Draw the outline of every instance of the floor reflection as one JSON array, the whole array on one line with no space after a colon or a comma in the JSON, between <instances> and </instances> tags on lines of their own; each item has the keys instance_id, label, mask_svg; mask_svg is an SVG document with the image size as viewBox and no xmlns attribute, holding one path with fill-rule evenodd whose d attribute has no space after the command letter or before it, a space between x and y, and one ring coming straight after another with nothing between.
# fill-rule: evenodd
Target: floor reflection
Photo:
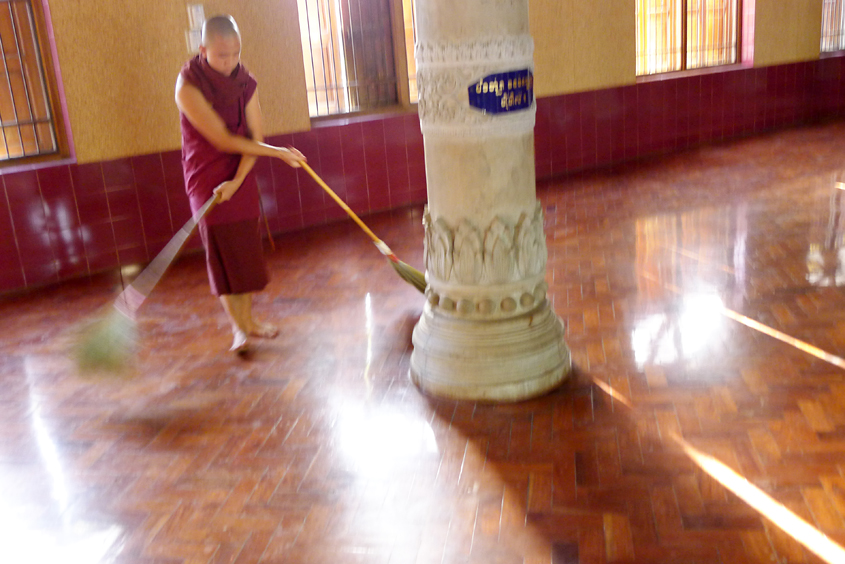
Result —
<instances>
[{"instance_id":1,"label":"floor reflection","mask_svg":"<svg viewBox=\"0 0 845 564\"><path fill-rule=\"evenodd\" d=\"M647 365L668 365L684 360L690 360L709 348L714 343L721 340L725 330L725 321L722 314L723 304L721 298L714 294L691 294L679 299L677 311L670 313L653 314L637 321L631 335L631 342L636 362L639 369Z\"/></svg>"},{"instance_id":2,"label":"floor reflection","mask_svg":"<svg viewBox=\"0 0 845 564\"><path fill-rule=\"evenodd\" d=\"M726 300L740 300L746 283L745 251L747 232L746 205L733 208L704 208L676 214L662 214L639 219L636 223L636 258L638 298L643 305L669 301L672 305L664 311L645 315L636 322L631 334L631 343L638 369L648 365L664 365L694 359L723 338L725 320L721 313Z\"/></svg>"},{"instance_id":3,"label":"floor reflection","mask_svg":"<svg viewBox=\"0 0 845 564\"><path fill-rule=\"evenodd\" d=\"M340 407L336 429L336 435L338 450L354 473L360 477L367 478L390 477L401 471L414 471L419 460L428 457L437 458L439 451L433 430L428 422L390 408L362 405L347 404Z\"/></svg>"},{"instance_id":4,"label":"floor reflection","mask_svg":"<svg viewBox=\"0 0 845 564\"><path fill-rule=\"evenodd\" d=\"M830 181L829 195L826 214L819 217L826 217L826 221L815 221L811 229L810 242L806 257L807 272L806 278L809 283L819 287L840 286L845 285L845 228L842 221L843 203L842 195L845 185L840 179L843 173L836 173Z\"/></svg>"},{"instance_id":5,"label":"floor reflection","mask_svg":"<svg viewBox=\"0 0 845 564\"><path fill-rule=\"evenodd\" d=\"M0 545L3 551L3 561L18 564L51 564L59 562L69 564L107 564L119 553L124 532L121 526L90 522L73 507L73 484L66 474L69 467L68 461L63 459L49 421L44 415L44 392L39 392L39 378L43 375L31 357L25 357L23 365L28 391L29 409L24 412L29 425L31 443L38 447L31 452L40 457L39 462L26 460L21 469L12 468L11 476L20 472L19 487L0 495ZM16 482L5 475L4 468L0 464L0 483ZM5 448L12 445L0 443Z\"/></svg>"}]
</instances>

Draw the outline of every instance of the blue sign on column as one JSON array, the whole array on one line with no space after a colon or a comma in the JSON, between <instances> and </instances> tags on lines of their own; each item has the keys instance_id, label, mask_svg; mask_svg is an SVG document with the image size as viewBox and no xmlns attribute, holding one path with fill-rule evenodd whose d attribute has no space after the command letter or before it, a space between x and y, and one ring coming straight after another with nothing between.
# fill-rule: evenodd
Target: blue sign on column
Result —
<instances>
[{"instance_id":1,"label":"blue sign on column","mask_svg":"<svg viewBox=\"0 0 845 564\"><path fill-rule=\"evenodd\" d=\"M469 86L468 90L470 106L480 110L484 113L496 114L516 111L530 108L533 102L533 73L528 69L489 75L476 83Z\"/></svg>"}]
</instances>

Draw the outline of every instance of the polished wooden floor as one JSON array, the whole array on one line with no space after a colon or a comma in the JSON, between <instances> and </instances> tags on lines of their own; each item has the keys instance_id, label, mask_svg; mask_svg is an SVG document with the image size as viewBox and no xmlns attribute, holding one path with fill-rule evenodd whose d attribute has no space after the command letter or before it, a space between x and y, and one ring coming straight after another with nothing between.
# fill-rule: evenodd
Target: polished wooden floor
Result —
<instances>
[{"instance_id":1,"label":"polished wooden floor","mask_svg":"<svg viewBox=\"0 0 845 564\"><path fill-rule=\"evenodd\" d=\"M755 563L842 562L845 528L845 230L839 172L845 168L845 123L782 132L561 180L537 188L546 211L550 293L556 312L564 319L576 369L568 383L548 396L509 406L436 400L422 395L407 379L412 328L421 311L423 296L399 279L357 228L346 223L277 238L269 259L272 282L255 307L283 325L279 339L261 342L245 360L227 353L230 337L222 312L208 292L202 260L190 255L179 261L142 309L140 350L131 373L119 379L78 373L66 354L76 328L113 297L121 276L109 275L0 300L0 561L11 564L200 564L305 563L430 564ZM421 210L415 208L369 218L372 227L407 263L422 266Z\"/></svg>"}]
</instances>

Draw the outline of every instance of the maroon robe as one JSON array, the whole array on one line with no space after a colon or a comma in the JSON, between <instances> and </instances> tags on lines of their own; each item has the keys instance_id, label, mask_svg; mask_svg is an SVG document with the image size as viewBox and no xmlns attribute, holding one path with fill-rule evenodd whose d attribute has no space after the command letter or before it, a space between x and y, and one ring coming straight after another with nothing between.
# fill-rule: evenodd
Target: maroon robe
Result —
<instances>
[{"instance_id":1,"label":"maroon robe","mask_svg":"<svg viewBox=\"0 0 845 564\"><path fill-rule=\"evenodd\" d=\"M184 81L199 89L225 123L230 133L250 137L246 119L246 106L255 92L257 85L255 78L240 64L228 78L212 69L201 55L197 55L182 67L181 74ZM223 153L214 148L189 121L184 114L180 114L182 137L182 160L186 189L190 202L191 208L194 213L210 198L215 188L223 182L234 178L242 156L238 154ZM251 172L233 197L228 201L217 205L205 220L205 224L212 225L259 218L259 197L257 183Z\"/></svg>"},{"instance_id":2,"label":"maroon robe","mask_svg":"<svg viewBox=\"0 0 845 564\"><path fill-rule=\"evenodd\" d=\"M268 280L266 268L264 264L258 218L260 211L258 187L254 175L250 173L232 198L226 202L218 204L200 224L199 229L205 249L210 284L213 295L240 294L258 291L266 287ZM185 65L180 74L186 82L199 89L225 123L230 133L250 137L246 119L246 107L258 86L253 76L240 64L228 78L210 67L204 58L197 56ZM182 135L182 160L186 189L194 214L211 197L213 190L223 182L234 178L243 155L223 153L214 148L189 121L184 114L180 114Z\"/></svg>"}]
</instances>

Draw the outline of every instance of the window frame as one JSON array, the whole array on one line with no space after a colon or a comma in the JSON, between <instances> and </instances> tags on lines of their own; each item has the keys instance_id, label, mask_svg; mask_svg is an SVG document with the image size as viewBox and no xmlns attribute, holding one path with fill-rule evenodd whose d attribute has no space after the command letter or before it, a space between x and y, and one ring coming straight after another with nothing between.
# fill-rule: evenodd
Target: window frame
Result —
<instances>
[{"instance_id":1,"label":"window frame","mask_svg":"<svg viewBox=\"0 0 845 564\"><path fill-rule=\"evenodd\" d=\"M355 120L373 115L404 113L416 111L417 102L410 99L410 90L407 51L405 40L403 0L388 0L389 18L391 29L392 51L396 81L396 102L377 107L318 115L310 115L311 124L341 120Z\"/></svg>"},{"instance_id":2,"label":"window frame","mask_svg":"<svg viewBox=\"0 0 845 564\"><path fill-rule=\"evenodd\" d=\"M67 106L62 83L48 0L28 0L32 11L33 26L35 33L35 41L39 50L41 66L56 143L56 151L12 158L0 159L0 174L5 174L59 164L75 162L75 157L67 110Z\"/></svg>"},{"instance_id":3,"label":"window frame","mask_svg":"<svg viewBox=\"0 0 845 564\"><path fill-rule=\"evenodd\" d=\"M746 60L746 52L744 42L744 33L745 19L754 15L746 11L745 0L736 0L736 49L734 62L707 66L697 67L691 69L687 68L687 25L688 0L680 0L682 8L680 46L681 44L681 68L660 72L640 74L635 73L636 82L648 82L670 78L677 78L715 73L747 67L752 61L753 54L748 55L750 60ZM635 39L635 60L639 57Z\"/></svg>"},{"instance_id":4,"label":"window frame","mask_svg":"<svg viewBox=\"0 0 845 564\"><path fill-rule=\"evenodd\" d=\"M842 38L840 41L840 47L830 50L824 50L823 47L825 40L824 32L825 28L824 24L825 4L826 0L822 0L822 22L820 42L820 58L836 57L845 55L845 21L839 30L839 34ZM839 3L839 8L842 20L845 20L845 0L833 0Z\"/></svg>"}]
</instances>

